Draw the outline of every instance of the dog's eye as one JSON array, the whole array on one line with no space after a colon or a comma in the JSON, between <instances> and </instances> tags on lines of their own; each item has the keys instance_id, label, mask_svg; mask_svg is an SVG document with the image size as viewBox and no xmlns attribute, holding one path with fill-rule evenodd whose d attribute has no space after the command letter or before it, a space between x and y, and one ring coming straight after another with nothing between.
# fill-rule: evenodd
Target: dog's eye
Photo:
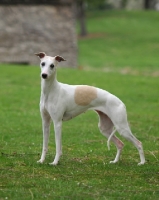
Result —
<instances>
[{"instance_id":1,"label":"dog's eye","mask_svg":"<svg viewBox=\"0 0 159 200\"><path fill-rule=\"evenodd\" d=\"M54 64L51 64L50 67L51 68L53 69L54 68Z\"/></svg>"},{"instance_id":2,"label":"dog's eye","mask_svg":"<svg viewBox=\"0 0 159 200\"><path fill-rule=\"evenodd\" d=\"M41 66L45 66L45 62L43 62L42 61Z\"/></svg>"}]
</instances>

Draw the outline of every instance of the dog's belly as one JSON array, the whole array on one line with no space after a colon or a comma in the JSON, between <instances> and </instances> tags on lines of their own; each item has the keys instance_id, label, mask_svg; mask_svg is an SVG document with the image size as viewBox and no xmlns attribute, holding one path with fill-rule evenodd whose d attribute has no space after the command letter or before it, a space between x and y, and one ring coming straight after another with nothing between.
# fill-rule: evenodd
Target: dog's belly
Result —
<instances>
[{"instance_id":1,"label":"dog's belly","mask_svg":"<svg viewBox=\"0 0 159 200\"><path fill-rule=\"evenodd\" d=\"M67 121L73 118L75 116L70 115L72 114L65 113L62 119L62 121Z\"/></svg>"},{"instance_id":2,"label":"dog's belly","mask_svg":"<svg viewBox=\"0 0 159 200\"><path fill-rule=\"evenodd\" d=\"M62 120L65 121L67 121L79 115L84 112L89 108L86 107L82 109L81 108L79 109L74 110L70 111L66 111L63 116Z\"/></svg>"}]
</instances>

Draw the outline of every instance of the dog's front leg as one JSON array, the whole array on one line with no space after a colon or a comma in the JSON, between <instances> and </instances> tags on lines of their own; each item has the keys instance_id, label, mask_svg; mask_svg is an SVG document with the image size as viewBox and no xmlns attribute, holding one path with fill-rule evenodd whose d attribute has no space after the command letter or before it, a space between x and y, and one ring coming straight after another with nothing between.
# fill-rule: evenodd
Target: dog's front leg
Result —
<instances>
[{"instance_id":1,"label":"dog's front leg","mask_svg":"<svg viewBox=\"0 0 159 200\"><path fill-rule=\"evenodd\" d=\"M51 117L46 112L42 112L41 110L42 123L43 129L43 143L42 154L40 160L36 162L42 163L44 162L46 155L46 154L48 150L48 142L49 138L50 128Z\"/></svg>"},{"instance_id":2,"label":"dog's front leg","mask_svg":"<svg viewBox=\"0 0 159 200\"><path fill-rule=\"evenodd\" d=\"M56 147L56 154L53 162L49 164L52 165L57 165L61 155L62 155L62 148L61 137L62 125L62 121L57 121L59 122L54 122L55 139Z\"/></svg>"}]
</instances>

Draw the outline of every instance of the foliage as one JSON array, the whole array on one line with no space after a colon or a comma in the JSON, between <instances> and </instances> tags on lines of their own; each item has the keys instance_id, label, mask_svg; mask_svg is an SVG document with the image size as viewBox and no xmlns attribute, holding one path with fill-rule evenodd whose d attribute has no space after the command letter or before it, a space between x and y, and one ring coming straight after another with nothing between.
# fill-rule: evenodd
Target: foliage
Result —
<instances>
[{"instance_id":1,"label":"foliage","mask_svg":"<svg viewBox=\"0 0 159 200\"><path fill-rule=\"evenodd\" d=\"M107 4L106 5L106 0L97 0L99 1L93 0L94 1L90 0L85 0L86 3L88 7L86 8L91 9L102 9L106 8Z\"/></svg>"}]
</instances>

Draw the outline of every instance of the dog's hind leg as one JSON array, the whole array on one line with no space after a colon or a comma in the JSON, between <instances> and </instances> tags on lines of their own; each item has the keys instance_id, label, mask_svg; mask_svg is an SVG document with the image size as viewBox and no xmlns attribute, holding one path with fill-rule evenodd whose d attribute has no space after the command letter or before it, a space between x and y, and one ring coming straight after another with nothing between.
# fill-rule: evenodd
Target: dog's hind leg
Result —
<instances>
[{"instance_id":1,"label":"dog's hind leg","mask_svg":"<svg viewBox=\"0 0 159 200\"><path fill-rule=\"evenodd\" d=\"M121 126L117 127L117 130L121 136L122 136L133 144L134 144L134 145L138 150L140 157L140 161L141 159L140 163L137 164L140 165L141 165L145 163L145 158L143 149L142 144L132 133L128 125L128 123L126 123L124 127Z\"/></svg>"},{"instance_id":2,"label":"dog's hind leg","mask_svg":"<svg viewBox=\"0 0 159 200\"><path fill-rule=\"evenodd\" d=\"M100 131L105 137L109 138L113 131L114 126L110 118L104 113L100 111L97 111L96 109L97 114L98 112L99 118L99 122L98 126L100 130ZM115 158L114 161L110 161L110 163L114 163L118 162L121 154L122 149L124 145L122 141L114 135L111 138L111 140L115 145L117 149L117 153Z\"/></svg>"},{"instance_id":3,"label":"dog's hind leg","mask_svg":"<svg viewBox=\"0 0 159 200\"><path fill-rule=\"evenodd\" d=\"M132 143L136 147L138 151L140 156L140 161L141 159L140 163L137 164L139 165L144 164L145 162L144 152L143 149L142 144L132 133L129 126L127 119L127 115L125 106L123 106L121 105L120 107L116 108L116 113L111 112L114 114L111 117L113 123L115 127L119 134Z\"/></svg>"}]
</instances>

